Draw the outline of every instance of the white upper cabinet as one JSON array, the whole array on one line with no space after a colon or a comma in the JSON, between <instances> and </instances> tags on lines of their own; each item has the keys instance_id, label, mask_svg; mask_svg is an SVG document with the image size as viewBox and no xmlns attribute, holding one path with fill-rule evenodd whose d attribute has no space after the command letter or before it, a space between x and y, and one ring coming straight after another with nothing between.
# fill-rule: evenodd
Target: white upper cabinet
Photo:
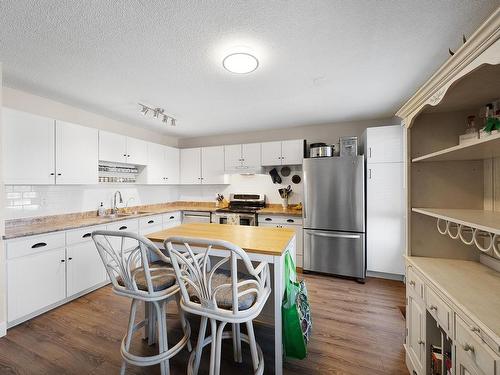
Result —
<instances>
[{"instance_id":1,"label":"white upper cabinet","mask_svg":"<svg viewBox=\"0 0 500 375\"><path fill-rule=\"evenodd\" d=\"M98 130L96 129L60 121L56 121L56 184L96 184L98 181Z\"/></svg>"},{"instance_id":2,"label":"white upper cabinet","mask_svg":"<svg viewBox=\"0 0 500 375\"><path fill-rule=\"evenodd\" d=\"M188 149L180 149L180 184L201 184L201 148L192 148Z\"/></svg>"},{"instance_id":3,"label":"white upper cabinet","mask_svg":"<svg viewBox=\"0 0 500 375\"><path fill-rule=\"evenodd\" d=\"M148 146L148 152L147 175L147 184L164 184L165 182L166 167L165 158L165 146L158 144L150 143Z\"/></svg>"},{"instance_id":4,"label":"white upper cabinet","mask_svg":"<svg viewBox=\"0 0 500 375\"><path fill-rule=\"evenodd\" d=\"M303 163L303 140L289 140L287 141L279 141L262 143L262 166L291 165L298 165Z\"/></svg>"},{"instance_id":5,"label":"white upper cabinet","mask_svg":"<svg viewBox=\"0 0 500 375\"><path fill-rule=\"evenodd\" d=\"M147 179L147 184L179 184L179 149L158 144L150 143L148 146Z\"/></svg>"},{"instance_id":6,"label":"white upper cabinet","mask_svg":"<svg viewBox=\"0 0 500 375\"><path fill-rule=\"evenodd\" d=\"M266 142L261 144L262 160L262 166L274 166L282 164L281 155L282 157L282 141L276 141L274 142Z\"/></svg>"},{"instance_id":7,"label":"white upper cabinet","mask_svg":"<svg viewBox=\"0 0 500 375\"><path fill-rule=\"evenodd\" d=\"M299 165L303 163L304 148L304 144L303 140L288 140L282 142L282 165Z\"/></svg>"},{"instance_id":8,"label":"white upper cabinet","mask_svg":"<svg viewBox=\"0 0 500 375\"><path fill-rule=\"evenodd\" d=\"M3 143L3 171L5 184L54 184L55 180L54 139L55 139L54 128L54 121L55 120L19 111L3 108Z\"/></svg>"},{"instance_id":9,"label":"white upper cabinet","mask_svg":"<svg viewBox=\"0 0 500 375\"><path fill-rule=\"evenodd\" d=\"M201 171L202 171L201 178L201 182L204 184L224 184L224 146L215 146L213 147L207 147L201 148L201 164L202 162Z\"/></svg>"},{"instance_id":10,"label":"white upper cabinet","mask_svg":"<svg viewBox=\"0 0 500 375\"><path fill-rule=\"evenodd\" d=\"M228 145L224 146L225 158L225 170L228 171L234 172L242 169L242 144L236 145Z\"/></svg>"},{"instance_id":11,"label":"white upper cabinet","mask_svg":"<svg viewBox=\"0 0 500 375\"><path fill-rule=\"evenodd\" d=\"M166 167L165 182L167 184L179 184L180 175L180 169L179 171L180 163L180 150L177 148L165 146L165 163Z\"/></svg>"},{"instance_id":12,"label":"white upper cabinet","mask_svg":"<svg viewBox=\"0 0 500 375\"><path fill-rule=\"evenodd\" d=\"M225 160L225 171L228 172L244 173L249 170L254 171L261 167L261 143L254 143L252 144L230 145L224 146Z\"/></svg>"},{"instance_id":13,"label":"white upper cabinet","mask_svg":"<svg viewBox=\"0 0 500 375\"><path fill-rule=\"evenodd\" d=\"M250 144L242 144L242 160L243 166L247 167L251 169L260 168L262 164L261 161L261 143L254 143Z\"/></svg>"},{"instance_id":14,"label":"white upper cabinet","mask_svg":"<svg viewBox=\"0 0 500 375\"><path fill-rule=\"evenodd\" d=\"M126 163L127 153L127 137L122 135L117 134L104 131L99 131L99 160L113 162Z\"/></svg>"},{"instance_id":15,"label":"white upper cabinet","mask_svg":"<svg viewBox=\"0 0 500 375\"><path fill-rule=\"evenodd\" d=\"M193 148L180 150L180 184L224 184L224 146L213 146L215 147Z\"/></svg>"},{"instance_id":16,"label":"white upper cabinet","mask_svg":"<svg viewBox=\"0 0 500 375\"><path fill-rule=\"evenodd\" d=\"M126 147L127 163L131 164L140 165L146 165L148 161L148 142L135 138L127 137L126 142Z\"/></svg>"},{"instance_id":17,"label":"white upper cabinet","mask_svg":"<svg viewBox=\"0 0 500 375\"><path fill-rule=\"evenodd\" d=\"M395 126L388 126L368 128L366 131L364 142L365 142L365 149L367 161L368 163L403 162L403 144L402 140L403 130L401 126L397 125Z\"/></svg>"}]
</instances>

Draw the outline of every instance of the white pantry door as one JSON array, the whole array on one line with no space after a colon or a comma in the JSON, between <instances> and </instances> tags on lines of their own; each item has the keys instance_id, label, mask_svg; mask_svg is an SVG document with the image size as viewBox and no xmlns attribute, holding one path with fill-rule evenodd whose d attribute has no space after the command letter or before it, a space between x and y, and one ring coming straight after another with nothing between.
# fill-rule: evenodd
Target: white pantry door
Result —
<instances>
[{"instance_id":1,"label":"white pantry door","mask_svg":"<svg viewBox=\"0 0 500 375\"><path fill-rule=\"evenodd\" d=\"M96 129L61 121L56 121L56 184L97 184L98 180L98 130Z\"/></svg>"},{"instance_id":2,"label":"white pantry door","mask_svg":"<svg viewBox=\"0 0 500 375\"><path fill-rule=\"evenodd\" d=\"M54 120L52 119L6 108L4 108L2 125L3 131L2 137L3 151L2 156L4 180L5 184L55 184L54 131Z\"/></svg>"},{"instance_id":3,"label":"white pantry door","mask_svg":"<svg viewBox=\"0 0 500 375\"><path fill-rule=\"evenodd\" d=\"M367 270L400 275L404 274L404 236L403 163L378 163L367 165L367 263Z\"/></svg>"}]
</instances>

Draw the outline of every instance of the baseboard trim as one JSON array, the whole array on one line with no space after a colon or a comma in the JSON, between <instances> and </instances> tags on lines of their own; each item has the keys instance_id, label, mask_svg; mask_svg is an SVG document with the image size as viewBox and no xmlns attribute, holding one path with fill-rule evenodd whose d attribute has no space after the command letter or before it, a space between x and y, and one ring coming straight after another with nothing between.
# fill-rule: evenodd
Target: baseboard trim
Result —
<instances>
[{"instance_id":1,"label":"baseboard trim","mask_svg":"<svg viewBox=\"0 0 500 375\"><path fill-rule=\"evenodd\" d=\"M386 279L399 281L403 281L404 279L404 275L395 274L387 273L372 271L366 271L366 276L368 277L372 277Z\"/></svg>"},{"instance_id":2,"label":"baseboard trim","mask_svg":"<svg viewBox=\"0 0 500 375\"><path fill-rule=\"evenodd\" d=\"M0 337L2 337L6 336L7 332L7 324L4 320L4 322L0 322Z\"/></svg>"}]
</instances>

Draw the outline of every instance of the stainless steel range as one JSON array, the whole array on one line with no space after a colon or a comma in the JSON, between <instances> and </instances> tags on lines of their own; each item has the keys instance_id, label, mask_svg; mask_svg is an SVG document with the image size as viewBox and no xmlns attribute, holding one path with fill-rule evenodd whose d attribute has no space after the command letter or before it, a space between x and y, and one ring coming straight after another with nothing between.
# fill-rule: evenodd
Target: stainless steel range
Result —
<instances>
[{"instance_id":1,"label":"stainless steel range","mask_svg":"<svg viewBox=\"0 0 500 375\"><path fill-rule=\"evenodd\" d=\"M212 223L227 224L229 215L236 215L239 220L239 225L256 226L257 224L257 211L265 207L265 194L246 194L238 193L236 194L230 194L230 199L228 207L217 209L213 215L212 213Z\"/></svg>"}]
</instances>

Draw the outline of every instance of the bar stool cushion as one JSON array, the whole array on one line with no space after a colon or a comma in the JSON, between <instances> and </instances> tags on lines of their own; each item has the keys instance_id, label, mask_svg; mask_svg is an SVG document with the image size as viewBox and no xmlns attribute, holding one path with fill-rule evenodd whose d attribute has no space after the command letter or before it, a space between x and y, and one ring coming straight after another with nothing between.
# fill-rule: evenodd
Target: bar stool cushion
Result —
<instances>
[{"instance_id":1,"label":"bar stool cushion","mask_svg":"<svg viewBox=\"0 0 500 375\"><path fill-rule=\"evenodd\" d=\"M150 271L152 278L153 289L155 292L164 290L169 288L176 283L176 277L174 271L172 267L166 263L162 261L157 261L150 264ZM139 267L132 270L132 273L135 274L135 279L138 289L144 291L148 291L148 288L144 272L142 267ZM120 276L118 276L117 281L120 286L125 286L125 284Z\"/></svg>"},{"instance_id":2,"label":"bar stool cushion","mask_svg":"<svg viewBox=\"0 0 500 375\"><path fill-rule=\"evenodd\" d=\"M231 276L230 271L224 270L216 270L212 278L212 290L223 284L228 284L227 288L221 288L216 295L217 306L222 309L232 310L232 299ZM238 310L243 311L248 309L253 306L257 297L255 293L249 293L239 297L238 303ZM191 302L200 303L200 299L194 289L189 285L188 290ZM239 282L247 280L256 280L248 274L238 272L237 277ZM248 289L255 288L255 285L242 285L238 290L238 294Z\"/></svg>"}]
</instances>

